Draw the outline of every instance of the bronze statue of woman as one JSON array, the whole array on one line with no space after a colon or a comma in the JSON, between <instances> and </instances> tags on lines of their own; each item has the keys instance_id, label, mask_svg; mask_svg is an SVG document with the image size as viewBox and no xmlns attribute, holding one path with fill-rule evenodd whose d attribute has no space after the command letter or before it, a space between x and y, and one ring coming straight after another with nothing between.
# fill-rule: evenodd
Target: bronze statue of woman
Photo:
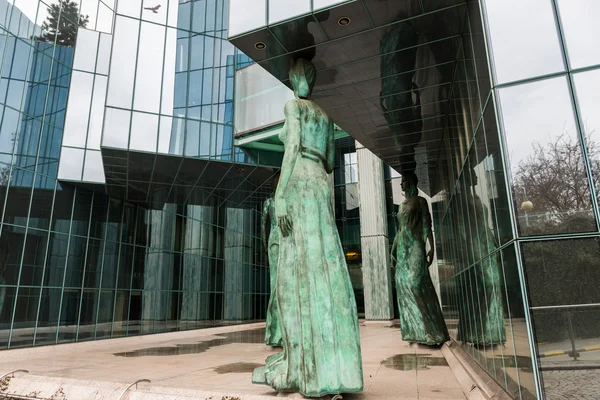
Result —
<instances>
[{"instance_id":1,"label":"bronze statue of woman","mask_svg":"<svg viewBox=\"0 0 600 400\"><path fill-rule=\"evenodd\" d=\"M262 241L268 258L271 294L269 300L267 311L265 339L265 344L272 346L282 346L282 340L279 313L275 296L277 268L279 253L279 227L278 229L275 208L275 202L272 194L263 204L262 221ZM276 190L279 178L279 172L277 172L272 179L272 188Z\"/></svg>"},{"instance_id":2,"label":"bronze statue of woman","mask_svg":"<svg viewBox=\"0 0 600 400\"><path fill-rule=\"evenodd\" d=\"M296 99L289 101L285 107L286 120L280 136L285 148L280 178L275 196L276 213L281 237L276 286L276 299L282 324L283 351L267 358L265 366L255 369L252 382L268 385L280 392L298 392L307 397L319 397L329 394L360 392L363 388L362 363L356 304L342 246L335 222L331 200L332 193L328 178L334 167L334 148L333 123L322 108L309 99L315 82L316 72L314 64L300 58L292 68L289 75Z\"/></svg>"},{"instance_id":3,"label":"bronze statue of woman","mask_svg":"<svg viewBox=\"0 0 600 400\"><path fill-rule=\"evenodd\" d=\"M434 245L429 208L426 200L418 195L418 180L414 172L402 173L402 189L405 193L406 198L399 208L398 219L399 227L392 246L392 268L396 269L395 276L402 340L427 345L439 345L449 340L449 334L441 310L440 304L431 279L428 268L433 263ZM426 253L426 242L429 242L430 250Z\"/></svg>"}]
</instances>

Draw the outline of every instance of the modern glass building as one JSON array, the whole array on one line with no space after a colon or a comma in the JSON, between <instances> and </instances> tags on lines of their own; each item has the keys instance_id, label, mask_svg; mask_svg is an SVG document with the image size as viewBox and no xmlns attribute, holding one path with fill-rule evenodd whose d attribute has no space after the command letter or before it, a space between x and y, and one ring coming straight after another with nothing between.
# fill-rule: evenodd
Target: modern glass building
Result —
<instances>
[{"instance_id":1,"label":"modern glass building","mask_svg":"<svg viewBox=\"0 0 600 400\"><path fill-rule=\"evenodd\" d=\"M345 161L358 166L358 211L351 210L349 199L356 196L347 183L336 211L343 240L356 245L361 256L365 319L392 319L387 252L394 233L394 181L382 162L398 173L415 170L434 213L438 263L430 271L439 283L441 301L452 338L451 349L469 365L484 370L507 395L516 398L572 398L599 393L593 369L598 365L600 337L598 217L598 156L595 142L600 70L598 30L594 22L600 15L599 5L590 0L408 0L304 1L252 0L252 13L239 11L243 0L230 0L230 41L286 85L288 68L298 56L312 60L318 70L314 98L333 117L339 127L355 138L356 159L350 150ZM360 228L360 239L344 230L355 222Z\"/></svg>"},{"instance_id":2,"label":"modern glass building","mask_svg":"<svg viewBox=\"0 0 600 400\"><path fill-rule=\"evenodd\" d=\"M399 185L402 172L415 171L420 181L420 194L431 203L436 241L436 260L430 269L452 338L450 348L464 364L512 398L561 398L565 390L596 393L591 371L600 363L600 245L600 212L597 182L600 154L596 146L600 84L599 5L590 0L73 0L0 0L0 349L7 349L190 329L263 320L270 292L268 269L260 238L262 202L272 193L271 178L281 164L283 146L277 136L283 124L283 104L293 96L287 86L287 69L297 57L310 58L318 70L314 98L336 122L336 165L332 179L335 213L361 317L368 321L390 321L398 315L389 260L390 247L396 231L396 213L404 198Z\"/></svg>"}]
</instances>

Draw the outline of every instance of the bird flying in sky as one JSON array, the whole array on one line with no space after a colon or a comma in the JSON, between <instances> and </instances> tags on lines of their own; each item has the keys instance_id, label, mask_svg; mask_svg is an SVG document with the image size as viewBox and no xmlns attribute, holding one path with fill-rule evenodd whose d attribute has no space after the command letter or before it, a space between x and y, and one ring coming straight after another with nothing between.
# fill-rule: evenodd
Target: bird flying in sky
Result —
<instances>
[{"instance_id":1,"label":"bird flying in sky","mask_svg":"<svg viewBox=\"0 0 600 400\"><path fill-rule=\"evenodd\" d=\"M153 7L144 7L145 10L151 10L154 14L158 13L158 9L162 6L159 4Z\"/></svg>"}]
</instances>

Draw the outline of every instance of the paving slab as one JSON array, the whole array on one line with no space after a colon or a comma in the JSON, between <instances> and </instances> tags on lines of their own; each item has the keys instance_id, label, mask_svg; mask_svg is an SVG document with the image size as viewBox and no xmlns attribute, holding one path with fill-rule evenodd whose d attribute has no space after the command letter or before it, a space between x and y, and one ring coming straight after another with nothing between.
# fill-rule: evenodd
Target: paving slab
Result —
<instances>
[{"instance_id":1,"label":"paving slab","mask_svg":"<svg viewBox=\"0 0 600 400\"><path fill-rule=\"evenodd\" d=\"M278 394L268 387L251 383L252 369L264 364L267 356L277 351L263 344L264 322L232 327L224 327L36 348L3 351L0 360L0 375L16 369L26 369L30 373L18 373L8 383L6 390L11 393L23 395L39 391L38 397L50 396L60 389L66 399L118 399L122 391L131 383L139 379L149 379L152 383L143 383L131 389L124 398L142 400L188 398L219 400L228 397L243 400L271 399L275 397L303 398L293 394ZM399 329L395 326L371 324L360 327L365 387L362 394L344 395L344 399L465 399L460 386L438 348L411 345L402 341Z\"/></svg>"}]
</instances>

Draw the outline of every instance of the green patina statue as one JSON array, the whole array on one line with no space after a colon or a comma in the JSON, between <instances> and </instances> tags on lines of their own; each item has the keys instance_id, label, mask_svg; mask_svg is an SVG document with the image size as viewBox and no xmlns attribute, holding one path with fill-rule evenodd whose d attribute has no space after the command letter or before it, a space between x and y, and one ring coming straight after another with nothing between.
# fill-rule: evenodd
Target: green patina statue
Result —
<instances>
[{"instance_id":1,"label":"green patina statue","mask_svg":"<svg viewBox=\"0 0 600 400\"><path fill-rule=\"evenodd\" d=\"M282 346L282 340L281 325L276 298L276 281L279 252L279 239L280 235L275 212L275 202L272 195L264 203L262 217L262 240L268 259L270 274L270 281L271 293L268 305L266 322L265 343L270 346ZM279 178L279 173L276 173L272 181L272 188L276 189Z\"/></svg>"},{"instance_id":2,"label":"green patina statue","mask_svg":"<svg viewBox=\"0 0 600 400\"><path fill-rule=\"evenodd\" d=\"M404 341L428 345L439 345L449 340L449 334L442 314L441 309L428 269L433 262L434 250L434 244L431 223L431 218L426 200L418 195L417 185L418 181L414 172L402 173L402 189L405 193L406 198L400 207L398 215L399 228L392 246L392 267L396 269L395 276L402 337ZM430 250L426 253L426 242L429 242Z\"/></svg>"},{"instance_id":3,"label":"green patina statue","mask_svg":"<svg viewBox=\"0 0 600 400\"><path fill-rule=\"evenodd\" d=\"M317 72L313 64L300 58L291 69L289 75L296 98L285 105L286 120L280 136L285 148L280 180L275 195L276 214L281 236L275 294L282 326L283 351L267 358L265 366L255 369L252 382L268 385L280 392L298 392L307 397L319 397L329 394L360 392L363 388L362 363L356 304L341 243L334 219L328 175L334 168L334 146L333 123L322 108L309 99Z\"/></svg>"}]
</instances>

